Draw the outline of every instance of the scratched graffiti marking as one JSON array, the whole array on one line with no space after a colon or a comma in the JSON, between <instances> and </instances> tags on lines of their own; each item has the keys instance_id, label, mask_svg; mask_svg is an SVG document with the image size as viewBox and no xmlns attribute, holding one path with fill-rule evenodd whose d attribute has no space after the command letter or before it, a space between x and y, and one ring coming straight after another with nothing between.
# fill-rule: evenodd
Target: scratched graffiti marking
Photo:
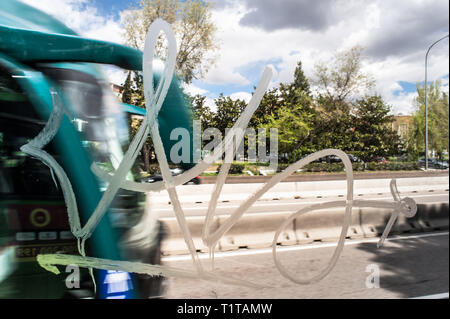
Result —
<instances>
[{"instance_id":1,"label":"scratched graffiti marking","mask_svg":"<svg viewBox=\"0 0 450 319\"><path fill-rule=\"evenodd\" d=\"M216 151L198 162L194 167L180 175L172 177L159 132L157 118L165 98L174 73L177 50L175 37L169 24L159 18L150 27L146 38L143 59L144 90L147 108L147 112L139 129L118 167L113 174L105 172L94 163L91 168L98 177L108 182L108 186L97 206L84 226L81 225L76 201L70 181L64 171L54 158L44 151L43 147L53 139L67 110L56 94L52 91L53 109L44 129L31 141L20 148L23 152L40 160L52 169L60 183L66 204L72 233L78 240L78 248L81 256L58 254L44 254L36 256L38 263L48 271L58 274L60 270L54 265L76 265L80 267L119 271L131 272L156 276L178 277L207 280L229 284L253 287L263 286L230 276L222 276L204 268L198 256L176 188L202 173L226 151L234 154L233 141L234 136L240 141L252 116L259 104L270 82L272 74L270 68L266 68L249 103ZM335 149L326 149L310 155L291 165L282 172L274 176L241 204L218 229L211 233L212 225L219 197L231 164L226 162L222 165L207 210L202 235L203 242L209 247L212 259L215 248L219 240L262 195L302 167L319 158L329 155L337 155L345 165L347 188L346 200L327 202L306 207L292 214L278 229L274 237L272 246L275 265L283 276L299 284L309 284L323 279L334 267L342 251L350 222L353 207L368 207L392 209L392 214L378 243L378 247L382 246L399 214L403 213L407 217L413 217L418 209L412 198L400 198L395 179L390 184L393 202L357 200L353 200L353 174L351 162L343 151ZM85 256L85 243L92 233L107 210L119 188L141 192L153 192L166 189L172 203L174 212L195 266L195 271L128 261L117 261ZM298 278L283 267L277 257L277 240L282 230L294 219L301 215L317 210L338 207L345 207L344 221L338 244L326 267L322 269L318 275L305 279ZM126 177L149 133L153 141L163 180L155 183L147 184L126 180ZM165 35L169 46L163 73L157 88L153 87L153 70L154 50L157 38L162 31Z\"/></svg>"}]
</instances>

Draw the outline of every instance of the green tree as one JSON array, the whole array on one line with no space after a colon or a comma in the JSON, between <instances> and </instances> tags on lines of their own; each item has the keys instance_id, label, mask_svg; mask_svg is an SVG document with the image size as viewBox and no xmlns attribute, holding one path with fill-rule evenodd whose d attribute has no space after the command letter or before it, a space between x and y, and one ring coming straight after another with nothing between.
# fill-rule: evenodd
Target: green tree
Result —
<instances>
[{"instance_id":1,"label":"green tree","mask_svg":"<svg viewBox=\"0 0 450 319\"><path fill-rule=\"evenodd\" d=\"M143 49L148 28L156 19L161 18L172 25L177 41L178 53L176 61L176 69L179 76L187 83L204 76L215 60L214 52L218 49L215 38L216 28L211 19L211 5L208 1L194 0L181 1L177 0L140 0L137 7L132 8L125 17L125 38L127 44L138 49ZM145 108L145 99L143 89L143 77L141 72L134 72L133 83L135 87L131 96L131 104ZM150 136L143 146L142 153L145 170L150 173L150 163L154 158L154 149ZM159 36L155 48L156 56L162 59L166 56L167 48L164 36ZM141 122L136 120L131 124L133 132L137 131Z\"/></svg>"},{"instance_id":2,"label":"green tree","mask_svg":"<svg viewBox=\"0 0 450 319\"><path fill-rule=\"evenodd\" d=\"M390 106L384 103L380 95L373 95L357 100L354 106L354 129L352 133L353 141L352 146L354 153L365 161L369 161L377 156L381 156L385 157L399 155L403 148L400 138L392 128L393 117L390 113Z\"/></svg>"},{"instance_id":3,"label":"green tree","mask_svg":"<svg viewBox=\"0 0 450 319\"><path fill-rule=\"evenodd\" d=\"M285 104L284 106L279 108L277 112L270 115L265 126L267 133L272 128L276 128L278 132L278 151L281 159L285 159L285 153L287 156L286 160L292 162L301 157L304 153L308 153L309 149L305 148L304 142L311 132L313 115L309 110L300 104ZM271 137L269 133L267 137Z\"/></svg>"},{"instance_id":4,"label":"green tree","mask_svg":"<svg viewBox=\"0 0 450 319\"><path fill-rule=\"evenodd\" d=\"M304 92L308 95L310 95L310 86L309 81L306 77L303 71L301 61L298 61L296 68L294 72L294 80L291 84L292 88L295 89L299 89Z\"/></svg>"},{"instance_id":5,"label":"green tree","mask_svg":"<svg viewBox=\"0 0 450 319\"><path fill-rule=\"evenodd\" d=\"M194 120L199 120L201 124L201 130L203 133L206 129L214 127L214 114L211 110L206 104L206 97L199 94L193 97L189 96L188 97L190 105L192 105L193 115ZM208 140L204 141L202 138L200 142L201 144L202 150L208 142Z\"/></svg>"},{"instance_id":6,"label":"green tree","mask_svg":"<svg viewBox=\"0 0 450 319\"><path fill-rule=\"evenodd\" d=\"M357 95L363 93L373 87L374 83L373 79L362 71L362 47L356 46L347 51L337 53L331 60L319 63L315 65L315 79L314 83L317 85L322 101L326 102L324 106L329 109L333 110L341 108L345 111L349 106L348 102L352 100Z\"/></svg>"},{"instance_id":7,"label":"green tree","mask_svg":"<svg viewBox=\"0 0 450 319\"><path fill-rule=\"evenodd\" d=\"M130 104L143 108L145 108L145 100L143 88L143 77L142 72L133 71L133 78L134 88L131 93ZM146 140L146 141L143 145L141 152L141 156L145 171L151 174L151 169L150 165L152 162L156 162L156 158L151 154L154 154L154 146L150 135ZM130 123L131 129L131 134L133 138L142 123L141 119L134 117L133 116ZM128 77L131 77L130 73Z\"/></svg>"},{"instance_id":8,"label":"green tree","mask_svg":"<svg viewBox=\"0 0 450 319\"><path fill-rule=\"evenodd\" d=\"M310 94L310 89L309 82L303 72L300 60L294 72L294 78L293 82L284 84L280 83L279 89L274 89L267 92L262 101L263 108L261 113L257 114L260 126L265 127L270 139L269 128L277 128L278 132L279 151L280 159L284 158L287 154L287 161L295 161L295 160L311 151L311 146L308 141L313 125L315 113L312 107L312 98Z\"/></svg>"},{"instance_id":9,"label":"green tree","mask_svg":"<svg viewBox=\"0 0 450 319\"><path fill-rule=\"evenodd\" d=\"M202 96L198 94L192 98L189 98L192 100L191 105L192 103L193 115L195 120L200 120L201 122L201 126L203 130L205 129L213 126L213 121L214 115L210 108L205 104L206 98L205 96Z\"/></svg>"},{"instance_id":10,"label":"green tree","mask_svg":"<svg viewBox=\"0 0 450 319\"><path fill-rule=\"evenodd\" d=\"M310 86L309 82L304 73L302 69L302 64L300 60L294 72L294 78L293 82L285 84L280 83L279 92L279 100L283 101L282 104L286 106L293 105L301 105L307 110L311 109L312 101L309 97L311 97Z\"/></svg>"},{"instance_id":11,"label":"green tree","mask_svg":"<svg viewBox=\"0 0 450 319\"><path fill-rule=\"evenodd\" d=\"M216 107L217 105L217 110L214 115L212 121L213 126L221 131L224 137L225 135L225 129L233 126L246 106L245 101L239 100L234 100L229 97L225 97L221 94L215 101Z\"/></svg>"},{"instance_id":12,"label":"green tree","mask_svg":"<svg viewBox=\"0 0 450 319\"><path fill-rule=\"evenodd\" d=\"M441 91L441 81L436 81L435 83L431 83L427 89L428 123L428 141L429 145L428 149L436 151L439 157L442 158L443 152L449 150L449 103L447 94ZM408 139L408 152L411 156L416 158L424 154L425 150L425 88L417 83L417 89L418 97L415 99L414 104L416 110L413 116L413 124L410 128Z\"/></svg>"},{"instance_id":13,"label":"green tree","mask_svg":"<svg viewBox=\"0 0 450 319\"><path fill-rule=\"evenodd\" d=\"M140 154L143 165L143 168L147 173L151 173L150 165L152 160L152 155L154 151L154 147L152 141L150 137L148 137L145 143L144 143ZM137 117L132 117L131 120L130 124L131 130L131 137L134 138L134 137L142 123L142 119Z\"/></svg>"},{"instance_id":14,"label":"green tree","mask_svg":"<svg viewBox=\"0 0 450 319\"><path fill-rule=\"evenodd\" d=\"M157 18L161 18L172 25L177 41L178 53L176 61L176 68L179 74L187 84L194 79L202 78L213 64L216 57L213 53L219 48L215 38L216 29L211 17L211 3L199 0L188 0L184 1L176 0L140 0L137 7L132 9L125 17L125 37L127 44L142 50L145 43L145 38L147 31L150 26ZM157 42L155 50L158 57L163 58L166 56L167 47L164 37L160 36Z\"/></svg>"},{"instance_id":15,"label":"green tree","mask_svg":"<svg viewBox=\"0 0 450 319\"><path fill-rule=\"evenodd\" d=\"M266 91L261 100L260 104L253 115L250 121L249 126L255 129L263 127L268 123L268 119L270 115L277 112L278 108L281 106L281 102L278 88L273 88Z\"/></svg>"},{"instance_id":16,"label":"green tree","mask_svg":"<svg viewBox=\"0 0 450 319\"><path fill-rule=\"evenodd\" d=\"M308 90L304 90L305 86L296 87L296 85L288 84L289 85L280 84L280 93L281 105L280 110L289 109L288 114L292 113L291 121L298 123L296 124L302 131L298 131L299 134L296 141L293 144L295 151L292 155L294 160L298 159L298 158L316 151L311 143L311 135L313 131L316 114L315 110L313 108L313 100ZM282 117L280 112L278 116ZM303 130L307 127L307 131Z\"/></svg>"},{"instance_id":17,"label":"green tree","mask_svg":"<svg viewBox=\"0 0 450 319\"><path fill-rule=\"evenodd\" d=\"M141 71L133 71L133 79L134 89L132 95L132 104L140 107L145 108L145 99L143 85L143 75Z\"/></svg>"},{"instance_id":18,"label":"green tree","mask_svg":"<svg viewBox=\"0 0 450 319\"><path fill-rule=\"evenodd\" d=\"M128 104L132 104L132 96L133 92L131 76L131 71L129 71L126 79L123 85L122 100L122 102Z\"/></svg>"},{"instance_id":19,"label":"green tree","mask_svg":"<svg viewBox=\"0 0 450 319\"><path fill-rule=\"evenodd\" d=\"M312 143L319 150L326 148L337 148L349 152L353 151L354 138L351 134L354 130L354 119L352 115L353 109L357 96L366 92L373 87L374 83L370 76L362 71L362 47L355 47L350 50L338 53L330 60L316 64L315 69L315 78L314 83L318 89L318 95L315 101L315 109L316 113L314 129L311 133Z\"/></svg>"}]
</instances>

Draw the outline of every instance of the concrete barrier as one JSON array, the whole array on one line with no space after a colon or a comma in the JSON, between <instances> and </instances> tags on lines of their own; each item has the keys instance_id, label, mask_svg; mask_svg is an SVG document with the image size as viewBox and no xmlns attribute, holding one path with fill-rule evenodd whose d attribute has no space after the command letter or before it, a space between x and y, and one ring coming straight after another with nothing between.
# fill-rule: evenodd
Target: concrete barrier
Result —
<instances>
[{"instance_id":1,"label":"concrete barrier","mask_svg":"<svg viewBox=\"0 0 450 319\"><path fill-rule=\"evenodd\" d=\"M163 255L167 255L188 254L189 250L177 221L175 218L163 218L159 220L163 223L163 224L167 232L167 238L162 243L161 252L162 250ZM202 237L202 233L204 221L204 218L195 217L195 218L190 217L187 220L188 227L190 232L193 239L194 244L198 252L208 252L208 247L203 244ZM219 226L218 218L213 222L212 227L214 232Z\"/></svg>"},{"instance_id":2,"label":"concrete barrier","mask_svg":"<svg viewBox=\"0 0 450 319\"><path fill-rule=\"evenodd\" d=\"M346 195L346 180L332 180L330 181L313 181L291 182L278 183L260 198L263 199L277 199L310 198L320 196L333 196ZM449 188L449 177L447 176L404 178L397 179L397 185L400 193L429 190L444 190ZM182 203L194 203L199 202L204 203L209 202L215 184L201 184L199 185L181 185L176 188L179 198ZM242 184L224 184L223 188L218 201L236 201L243 200L260 188L263 184L259 183L246 183ZM390 194L389 187L391 179L362 179L354 181L354 193L356 197L359 194L376 194L381 193ZM152 202L157 203L169 203L170 201L167 191L160 191L162 192L152 193Z\"/></svg>"},{"instance_id":3,"label":"concrete barrier","mask_svg":"<svg viewBox=\"0 0 450 319\"><path fill-rule=\"evenodd\" d=\"M364 233L364 237L375 237L381 235L385 228L394 210L388 209L362 208L359 210L360 218L360 224L362 229ZM424 230L415 220L411 218L407 218L402 214L400 214L397 219L392 228L390 234L395 234L413 232L420 232Z\"/></svg>"},{"instance_id":4,"label":"concrete barrier","mask_svg":"<svg viewBox=\"0 0 450 319\"><path fill-rule=\"evenodd\" d=\"M449 203L442 203L438 204L418 204L418 220L422 223L420 223L424 229L428 231L435 230L444 230L449 229Z\"/></svg>"},{"instance_id":5,"label":"concrete barrier","mask_svg":"<svg viewBox=\"0 0 450 319\"><path fill-rule=\"evenodd\" d=\"M398 179L405 178L426 177L447 176L449 175L448 170L430 170L426 171L422 170L415 170L411 171L376 171L354 172L354 176L355 180L364 179L364 180L371 179L395 178ZM312 173L313 174L290 175L282 182L296 182L313 181L336 180L345 180L346 178L345 172L339 173L324 173L318 174ZM226 184L262 183L267 182L272 176L230 176L232 175L226 177ZM217 176L201 176L200 178L201 184L215 184L217 180Z\"/></svg>"},{"instance_id":6,"label":"concrete barrier","mask_svg":"<svg viewBox=\"0 0 450 319\"><path fill-rule=\"evenodd\" d=\"M294 221L294 226L298 239L298 243L306 243L309 241L335 241L340 237L344 221L345 209L343 206L342 208L312 211L298 217ZM364 237L363 231L359 223L359 213L358 209L352 208L352 219L346 237L354 239Z\"/></svg>"},{"instance_id":7,"label":"concrete barrier","mask_svg":"<svg viewBox=\"0 0 450 319\"><path fill-rule=\"evenodd\" d=\"M252 214L244 215L222 238L219 242L219 249L222 251L232 250L242 248L263 248L271 246L274 238L275 233L277 230L290 214L277 214L264 213L260 214ZM278 239L278 244L283 245L293 245L297 243L295 232L291 222L288 227L282 231ZM222 224L228 217L226 216L220 216L218 221Z\"/></svg>"},{"instance_id":8,"label":"concrete barrier","mask_svg":"<svg viewBox=\"0 0 450 319\"><path fill-rule=\"evenodd\" d=\"M276 231L281 225L292 213L272 213L246 214L220 239L217 250L221 251L234 250L241 248L262 248L271 246ZM342 230L345 208L311 211L295 219L283 231L278 240L278 244L283 245L306 244L315 241L336 241L339 237ZM401 213L389 234L411 233L449 229L449 203L432 203L430 204L419 204L417 214L412 218L407 218ZM353 208L351 224L346 237L353 239L379 236L383 232L392 213L390 209L361 208ZM168 236L162 245L163 255L187 254L188 250L177 221L173 218L161 219L168 229ZM208 250L201 240L201 236L204 218L187 218L188 223L197 251L205 252ZM228 216L218 216L213 225L213 231L217 229Z\"/></svg>"}]
</instances>

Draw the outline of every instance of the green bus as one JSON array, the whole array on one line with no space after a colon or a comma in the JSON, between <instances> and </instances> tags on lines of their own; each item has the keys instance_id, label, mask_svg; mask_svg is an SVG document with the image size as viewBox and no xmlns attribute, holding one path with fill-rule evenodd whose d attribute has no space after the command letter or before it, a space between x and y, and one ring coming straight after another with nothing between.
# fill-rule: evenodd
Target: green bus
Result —
<instances>
[{"instance_id":1,"label":"green bus","mask_svg":"<svg viewBox=\"0 0 450 319\"><path fill-rule=\"evenodd\" d=\"M45 13L15 0L3 1L0 10L0 298L153 298L163 296L163 278L98 270L94 272L96 290L87 269L62 268L60 276L49 273L37 264L36 255L46 253L78 254L77 242L70 230L67 211L62 191L51 169L38 159L26 155L19 148L34 138L44 127L49 117L56 99L68 110L55 137L44 149L55 158L67 175L72 185L83 225L95 209L107 185L90 171L93 162L107 170L117 168L130 143L129 114L145 115L145 109L119 103L102 74L99 64L109 64L128 70L142 71L142 52L125 46L81 37L63 24ZM151 213L144 210L145 194L121 189L105 215L87 242L87 256L156 264L160 263L160 246L164 236L164 228ZM158 117L161 136L167 155L175 141L169 140L172 128L181 127L190 129L191 114L184 97L178 78L174 77ZM130 172L128 178L137 181L137 177ZM160 74L156 70L154 77L157 83Z\"/></svg>"}]
</instances>

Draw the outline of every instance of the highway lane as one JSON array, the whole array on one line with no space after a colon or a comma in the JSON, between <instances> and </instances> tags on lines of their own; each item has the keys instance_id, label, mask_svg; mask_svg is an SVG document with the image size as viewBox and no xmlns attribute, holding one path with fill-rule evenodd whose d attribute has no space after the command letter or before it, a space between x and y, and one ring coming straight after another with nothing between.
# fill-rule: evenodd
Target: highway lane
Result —
<instances>
[{"instance_id":1,"label":"highway lane","mask_svg":"<svg viewBox=\"0 0 450 319\"><path fill-rule=\"evenodd\" d=\"M362 298L366 299L391 298L412 298L445 293L449 292L449 232L436 232L412 235L391 236L381 249L376 248L377 238L357 240L348 240L336 266L329 275L320 282L308 285L298 285L283 277L276 268L273 259L271 249L242 250L230 252L216 253L214 261L215 272L222 275L231 276L267 286L267 288L251 288L213 283L208 281L171 278L167 280L166 298L179 298L183 299L200 298L221 298L225 299L244 298L275 298L292 299L315 298ZM300 278L308 278L317 273L318 269L326 265L334 250L336 243L313 243L315 244L279 247L278 253L282 264ZM171 256L163 258L163 264L184 269L194 269L190 256ZM200 258L205 267L211 267L207 254L201 254ZM379 287L373 278L378 268L379 274Z\"/></svg>"},{"instance_id":2,"label":"highway lane","mask_svg":"<svg viewBox=\"0 0 450 319\"><path fill-rule=\"evenodd\" d=\"M246 212L247 214L258 213L293 212L303 207L327 201L343 200L343 197L333 196L320 196L310 198L286 199L278 200L259 200ZM449 203L449 190L429 190L425 191L411 192L402 192L401 196L414 198L418 204L433 203ZM186 216L205 216L208 207L208 203L181 203ZM165 203L156 203L151 206L152 212L157 213L160 218L169 218L174 216L172 205ZM240 201L228 201L226 202L219 202L216 211L216 215L230 215L239 205ZM354 198L368 200L376 200L393 201L391 193L365 194L354 193Z\"/></svg>"}]
</instances>

